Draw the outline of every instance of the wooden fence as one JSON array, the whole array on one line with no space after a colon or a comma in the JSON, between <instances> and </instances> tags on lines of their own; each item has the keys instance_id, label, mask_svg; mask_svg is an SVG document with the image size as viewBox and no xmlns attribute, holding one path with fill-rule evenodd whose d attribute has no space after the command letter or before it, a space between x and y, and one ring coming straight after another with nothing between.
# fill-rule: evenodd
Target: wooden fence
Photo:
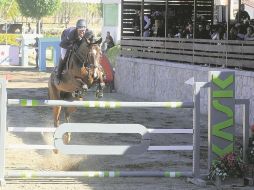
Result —
<instances>
[{"instance_id":1,"label":"wooden fence","mask_svg":"<svg viewBox=\"0 0 254 190\"><path fill-rule=\"evenodd\" d=\"M205 65L213 66L236 67L242 69L254 69L254 41L222 40L206 40L196 39L166 38L134 37L126 36L122 36L121 43L121 56L128 57L133 57L138 58L159 60L176 62L185 63Z\"/></svg>"}]
</instances>

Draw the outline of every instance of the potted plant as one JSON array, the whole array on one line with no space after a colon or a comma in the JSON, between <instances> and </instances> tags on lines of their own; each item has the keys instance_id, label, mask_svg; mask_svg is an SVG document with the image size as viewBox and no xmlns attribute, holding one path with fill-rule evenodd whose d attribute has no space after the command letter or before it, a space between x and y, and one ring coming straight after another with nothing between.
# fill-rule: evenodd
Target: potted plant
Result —
<instances>
[{"instance_id":1,"label":"potted plant","mask_svg":"<svg viewBox=\"0 0 254 190\"><path fill-rule=\"evenodd\" d=\"M228 154L227 154L223 157L213 162L213 163L210 169L208 177L211 180L215 181L215 185L221 186L221 184L227 184L226 181L228 181L232 186L232 183L237 183L243 185L243 179L245 172L246 166L243 161L241 157L234 153L230 153Z\"/></svg>"},{"instance_id":2,"label":"potted plant","mask_svg":"<svg viewBox=\"0 0 254 190\"><path fill-rule=\"evenodd\" d=\"M253 132L252 137L249 138L249 142L246 154L247 154L247 158L249 165L248 170L249 168L249 177L248 179L253 182L251 182L253 185L254 181L254 126L252 126L252 130Z\"/></svg>"}]
</instances>

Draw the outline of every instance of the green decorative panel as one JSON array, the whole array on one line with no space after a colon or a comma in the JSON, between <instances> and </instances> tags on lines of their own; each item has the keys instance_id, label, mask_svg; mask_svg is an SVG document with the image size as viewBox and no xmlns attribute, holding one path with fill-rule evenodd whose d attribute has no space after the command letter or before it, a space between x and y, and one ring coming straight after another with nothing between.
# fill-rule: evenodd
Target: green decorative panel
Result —
<instances>
[{"instance_id":1,"label":"green decorative panel","mask_svg":"<svg viewBox=\"0 0 254 190\"><path fill-rule=\"evenodd\" d=\"M227 72L213 71L209 73L209 79L211 86L209 96L209 110L210 114L209 123L209 134L210 132L209 139L209 159L210 164L215 160L226 155L227 154L233 152L235 132L235 126L234 128L235 123L234 119L235 111L235 76L234 72Z\"/></svg>"},{"instance_id":2,"label":"green decorative panel","mask_svg":"<svg viewBox=\"0 0 254 190\"><path fill-rule=\"evenodd\" d=\"M104 4L103 18L104 20L104 26L118 26L118 4Z\"/></svg>"}]
</instances>

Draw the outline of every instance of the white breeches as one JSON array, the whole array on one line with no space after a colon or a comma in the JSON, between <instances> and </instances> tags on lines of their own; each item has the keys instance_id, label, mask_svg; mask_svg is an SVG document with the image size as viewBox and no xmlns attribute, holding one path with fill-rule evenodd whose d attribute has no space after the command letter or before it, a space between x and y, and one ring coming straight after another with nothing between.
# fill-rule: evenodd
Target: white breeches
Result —
<instances>
[{"instance_id":1,"label":"white breeches","mask_svg":"<svg viewBox=\"0 0 254 190\"><path fill-rule=\"evenodd\" d=\"M67 50L68 49L61 48L61 59L64 60Z\"/></svg>"}]
</instances>

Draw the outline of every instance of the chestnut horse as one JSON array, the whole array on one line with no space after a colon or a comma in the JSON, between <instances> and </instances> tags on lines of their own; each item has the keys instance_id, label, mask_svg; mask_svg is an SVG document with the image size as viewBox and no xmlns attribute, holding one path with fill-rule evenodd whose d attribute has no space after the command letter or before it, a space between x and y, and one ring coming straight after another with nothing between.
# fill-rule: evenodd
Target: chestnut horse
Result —
<instances>
[{"instance_id":1,"label":"chestnut horse","mask_svg":"<svg viewBox=\"0 0 254 190\"><path fill-rule=\"evenodd\" d=\"M100 46L99 46L102 40L101 39L95 42L92 42L85 38L84 38L78 48L72 50L69 55L67 60L66 67L62 75L62 79L60 81L56 79L57 69L56 67L52 73L51 73L48 84L48 94L50 100L66 100L70 101L77 100L82 100L82 96L86 90L92 86L93 84L97 84L97 96L102 98L103 92L103 88L105 84L103 80L103 72L102 68L99 63L101 54ZM54 127L59 127L60 123L61 106L53 106ZM73 106L64 108L65 117L65 121L68 122L70 121L70 114L76 110ZM65 143L68 143L70 140L70 134L66 134L64 138Z\"/></svg>"}]
</instances>

